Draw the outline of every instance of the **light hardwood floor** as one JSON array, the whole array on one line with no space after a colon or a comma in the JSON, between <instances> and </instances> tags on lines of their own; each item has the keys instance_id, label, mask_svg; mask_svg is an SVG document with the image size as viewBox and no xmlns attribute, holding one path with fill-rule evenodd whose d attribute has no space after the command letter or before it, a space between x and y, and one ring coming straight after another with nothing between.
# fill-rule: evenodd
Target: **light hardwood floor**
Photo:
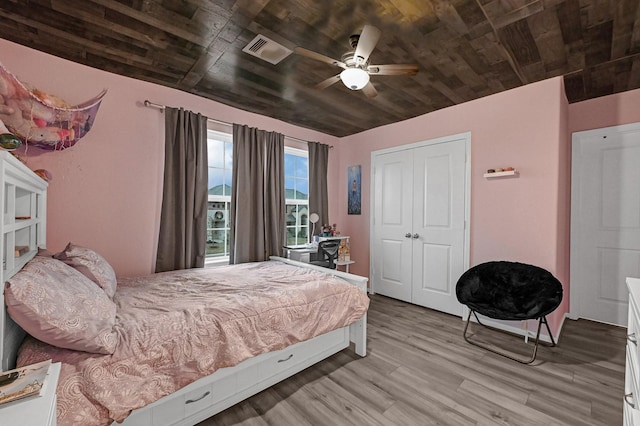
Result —
<instances>
[{"instance_id":1,"label":"light hardwood floor","mask_svg":"<svg viewBox=\"0 0 640 426\"><path fill-rule=\"evenodd\" d=\"M584 320L566 320L558 346L554 348L540 347L537 360L528 367L468 344L462 339L463 321L459 318L374 294L371 299L368 322L368 356L362 359L348 349L199 424L199 426L230 425L315 425L403 425L508 425L517 426L540 425L592 425L613 426L622 425L622 401L624 389L625 329ZM522 353L530 353L532 346L524 347L524 339L472 325L476 338L490 341Z\"/></svg>"}]
</instances>

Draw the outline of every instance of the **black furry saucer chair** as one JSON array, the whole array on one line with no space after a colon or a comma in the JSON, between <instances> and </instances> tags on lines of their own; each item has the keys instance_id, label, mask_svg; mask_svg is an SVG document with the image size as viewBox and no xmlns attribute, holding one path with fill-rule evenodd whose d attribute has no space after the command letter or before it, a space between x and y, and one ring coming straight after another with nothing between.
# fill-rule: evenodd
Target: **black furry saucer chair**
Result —
<instances>
[{"instance_id":1,"label":"black furry saucer chair","mask_svg":"<svg viewBox=\"0 0 640 426\"><path fill-rule=\"evenodd\" d=\"M459 302L467 306L470 310L463 334L464 339L469 343L519 362L529 364L535 360L538 348L541 326L544 322L551 340L551 346L555 346L555 342L545 316L554 311L561 303L563 291L561 283L548 271L539 267L522 263L503 261L494 261L477 265L471 268L462 275L456 284L456 295ZM476 342L470 341L466 334L472 313L480 325L485 325L480 322L477 313L493 319L518 321L532 319L538 319L538 325L532 357L528 360L519 359Z\"/></svg>"}]
</instances>

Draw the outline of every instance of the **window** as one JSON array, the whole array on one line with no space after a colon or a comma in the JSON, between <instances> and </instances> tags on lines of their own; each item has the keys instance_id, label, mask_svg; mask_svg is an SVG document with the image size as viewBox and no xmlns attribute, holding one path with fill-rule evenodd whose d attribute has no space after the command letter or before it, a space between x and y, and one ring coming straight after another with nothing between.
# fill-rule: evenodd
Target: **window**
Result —
<instances>
[{"instance_id":1,"label":"window","mask_svg":"<svg viewBox=\"0 0 640 426\"><path fill-rule=\"evenodd\" d=\"M233 154L232 145L232 135L224 133L208 130L208 204L206 250L206 257L211 258L229 258L229 239L230 233L229 218L231 194Z\"/></svg>"},{"instance_id":2,"label":"window","mask_svg":"<svg viewBox=\"0 0 640 426\"><path fill-rule=\"evenodd\" d=\"M290 245L305 244L309 242L309 223L308 219L309 215L309 208L308 204L309 192L309 184L308 151L285 147L285 188L286 210L285 217L287 236L286 245Z\"/></svg>"},{"instance_id":3,"label":"window","mask_svg":"<svg viewBox=\"0 0 640 426\"><path fill-rule=\"evenodd\" d=\"M229 219L231 195L233 157L232 135L218 131L208 130L208 205L206 249L206 256L211 261L228 259L229 255L230 224ZM309 188L308 154L306 150L285 147L285 197L286 201L285 222L287 234L285 245L308 244L309 226L308 198Z\"/></svg>"}]
</instances>

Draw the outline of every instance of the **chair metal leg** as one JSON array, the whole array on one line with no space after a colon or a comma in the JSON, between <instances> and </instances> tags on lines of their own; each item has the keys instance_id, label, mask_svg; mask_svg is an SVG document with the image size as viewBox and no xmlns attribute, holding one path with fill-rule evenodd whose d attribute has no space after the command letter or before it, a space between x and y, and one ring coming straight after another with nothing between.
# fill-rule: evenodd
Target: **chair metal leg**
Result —
<instances>
[{"instance_id":1,"label":"chair metal leg","mask_svg":"<svg viewBox=\"0 0 640 426\"><path fill-rule=\"evenodd\" d=\"M491 327L481 323L475 311L470 309L463 333L464 340L470 344L492 352L523 364L530 364L535 361L537 355L538 345L542 344L546 346L552 347L556 346L556 344L545 316L538 318L538 324L534 347L532 355L529 360L523 360L515 357L505 352L497 350L477 342L471 341L467 336L467 332L469 325L472 312L479 324L487 328L505 333L505 331ZM551 344L548 344L539 340L542 323L544 323L546 327L551 340Z\"/></svg>"}]
</instances>

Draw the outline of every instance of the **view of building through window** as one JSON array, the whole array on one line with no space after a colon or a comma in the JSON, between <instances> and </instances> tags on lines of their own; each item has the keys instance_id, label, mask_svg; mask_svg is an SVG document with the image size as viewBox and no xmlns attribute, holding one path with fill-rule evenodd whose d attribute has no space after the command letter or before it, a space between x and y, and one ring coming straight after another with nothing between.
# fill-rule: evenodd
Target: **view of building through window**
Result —
<instances>
[{"instance_id":1,"label":"view of building through window","mask_svg":"<svg viewBox=\"0 0 640 426\"><path fill-rule=\"evenodd\" d=\"M229 257L229 239L230 231L229 216L231 195L232 173L232 136L228 134L212 131L208 131L208 204L206 250L206 257Z\"/></svg>"},{"instance_id":2,"label":"view of building through window","mask_svg":"<svg viewBox=\"0 0 640 426\"><path fill-rule=\"evenodd\" d=\"M286 245L292 245L305 244L309 242L309 210L308 204L309 192L309 180L308 153L307 151L290 148L285 148L285 186L287 238Z\"/></svg>"},{"instance_id":3,"label":"view of building through window","mask_svg":"<svg viewBox=\"0 0 640 426\"><path fill-rule=\"evenodd\" d=\"M229 215L230 209L233 161L232 136L228 134L209 130L208 135L208 201L206 251L206 257L223 259L229 256L229 242L230 230ZM285 221L287 233L286 245L304 244L309 241L308 203L309 189L308 154L306 150L285 147L285 190L286 206Z\"/></svg>"}]
</instances>

